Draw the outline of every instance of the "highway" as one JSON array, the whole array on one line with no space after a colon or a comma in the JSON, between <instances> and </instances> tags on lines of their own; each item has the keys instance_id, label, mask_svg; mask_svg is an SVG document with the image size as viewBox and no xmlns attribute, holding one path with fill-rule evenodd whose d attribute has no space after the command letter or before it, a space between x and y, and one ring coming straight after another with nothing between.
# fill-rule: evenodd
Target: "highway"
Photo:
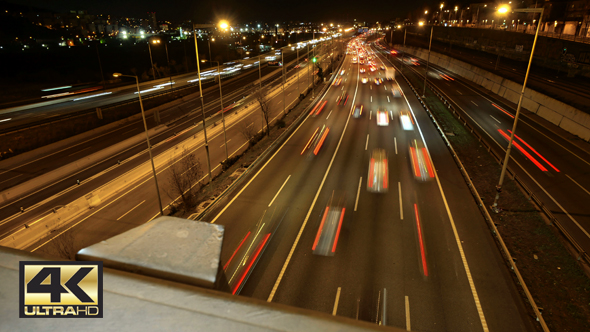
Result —
<instances>
[{"instance_id":1,"label":"highway","mask_svg":"<svg viewBox=\"0 0 590 332\"><path fill-rule=\"evenodd\" d=\"M86 211L71 221L67 228L76 233L76 243L78 247L87 246L118 234L136 225L148 222L159 214L156 192L153 179L150 173L99 204L97 208ZM24 213L15 213L4 219L0 227L3 237L20 232L26 228L21 225L42 221L50 212L52 208L62 206L88 194L121 176L131 176L135 169L149 160L145 148L142 144L137 152L117 165L117 156L113 156L83 172L89 178L77 186L74 177L54 185L64 185L62 190L55 189L53 196L46 194L46 199L41 201L37 199L35 205L26 209ZM235 114L227 113L226 117L228 150L230 157L244 150L249 144L240 132L240 122L259 130L261 126L261 115L256 106L244 107L253 102L251 97L247 97L241 106L234 108L240 110ZM153 153L156 156L177 146L181 146L195 137L200 144L190 149L200 159L201 167L205 174L202 179L206 184L206 158L199 121L195 127L194 116L180 121L181 126L177 135L171 132L154 141ZM225 159L225 149L221 125L213 126L213 122L219 123L220 114L208 120L208 134L213 175L220 172L220 162ZM299 96L297 89L302 92L306 90L311 67L305 62L299 70L299 85L297 78L297 70L289 70L288 75L289 84L285 91L285 99L288 108L294 105ZM165 212L170 207L170 203L179 198L169 194L168 171L171 163L166 163L158 169L159 186ZM276 121L283 113L283 95L281 91L280 76L272 85L278 93L270 103L272 111L271 121ZM41 248L57 236L52 236L29 247L29 251ZM323 46L315 51L320 60L326 58L329 47ZM216 113L219 108L215 104L210 106ZM333 47L336 52L336 43Z\"/></svg>"},{"instance_id":2,"label":"highway","mask_svg":"<svg viewBox=\"0 0 590 332\"><path fill-rule=\"evenodd\" d=\"M70 175L28 196L1 207L0 238L23 230L23 225L42 220L55 208L64 206L78 198L84 196L116 178L131 171L149 159L144 141L120 153L108 157L75 174ZM201 135L201 112L197 112L167 125L169 127L159 135L151 138L155 156L196 135ZM240 100L233 109L247 110L249 122L257 126L261 126L261 114L252 109L242 108L254 101L252 97L241 99L244 92L236 88L232 101L231 93L225 93L224 102L228 104L234 100ZM309 78L307 62L302 62L301 68L294 70L295 58L290 62L288 76L291 80L291 89L298 89L303 92L307 86L304 82L311 82ZM220 172L219 163L225 159L223 142L219 132L221 126L216 126L217 135L209 137L213 172ZM243 150L247 144L237 128L228 127L228 149L232 155ZM219 112L218 100L213 99L205 107L206 116ZM274 119L282 110L282 94L273 101ZM86 150L82 150L80 145L71 146L70 153L75 155L70 158L81 158ZM201 144L196 150L206 175L206 156ZM278 67L268 81L274 80L272 87L280 86L280 76L281 68ZM157 203L149 206L153 209L143 210L152 213L149 218L142 219L142 223L149 221L158 213ZM166 192L167 186L160 184L161 194L167 205L172 201ZM288 106L297 98L299 94L286 91ZM90 235L85 241L86 245L100 241L106 237L98 239ZM208 120L208 126L220 121L220 113ZM106 136L110 141L111 145L118 137L109 132ZM149 192L152 199L156 199L155 189L142 192ZM322 46L322 51L316 49L317 55L328 50L328 46ZM142 135L141 123L137 123L137 134ZM167 173L163 173L160 182L166 182ZM86 144L96 141L100 142L103 138L96 138ZM51 161L57 157L53 155L48 157ZM299 84L297 84L297 71L299 71ZM119 233L108 233L109 237ZM121 209L129 210L122 204ZM20 212L20 207L24 207L24 212ZM242 81L235 85L244 85ZM153 180L148 184L153 187ZM130 215L128 217L133 218L138 216ZM87 150L95 152L95 148ZM158 173L164 172L167 167ZM242 121L248 121L245 117ZM79 186L76 180L80 180Z\"/></svg>"},{"instance_id":3,"label":"highway","mask_svg":"<svg viewBox=\"0 0 590 332\"><path fill-rule=\"evenodd\" d=\"M585 111L589 112L590 98L590 81L582 76L567 77L568 66L564 62L559 75L556 70L533 65L529 77L528 88L547 94L556 99ZM434 39L432 43L432 50L437 52L479 67L518 83L523 82L526 71L526 62L518 61L503 57L499 57L495 54L489 53L451 44ZM406 44L425 49L429 46L428 41L430 30L426 32L407 32ZM502 32L508 34L515 34L512 32ZM532 42L533 36L530 36ZM538 59L534 61L542 61Z\"/></svg>"},{"instance_id":4,"label":"highway","mask_svg":"<svg viewBox=\"0 0 590 332\"><path fill-rule=\"evenodd\" d=\"M559 221L585 252L590 252L590 207L587 203L590 199L590 149L586 143L576 139L547 121L524 111L519 120L509 166L525 184L543 203ZM442 91L457 107L488 142L498 154L504 156L517 106L506 102L484 89L451 73L443 68L430 65L429 82ZM411 71L423 76L425 72L425 60L418 60L418 65L403 65L404 71ZM396 66L401 66L401 57L393 57ZM499 207L502 208L502 200L500 196ZM493 175L499 179L499 173ZM488 199L485 203L493 203Z\"/></svg>"},{"instance_id":5,"label":"highway","mask_svg":"<svg viewBox=\"0 0 590 332\"><path fill-rule=\"evenodd\" d=\"M205 221L224 225L226 229L222 259L231 292L243 295L373 322L421 331L498 330L531 331L535 329L524 304L468 188L441 138L407 85L401 80L375 85L373 79L384 76L384 71L369 72L368 66L352 63L352 56L348 55L344 64L344 78L339 86L332 85L305 120L258 171L204 217ZM388 159L388 178L380 184L388 192L375 193L369 190L378 169L370 167L374 149L384 149ZM327 126L329 133L317 152L308 148L318 131ZM376 111L381 107L389 112L389 126L378 126ZM337 104L343 92L350 94L347 105ZM355 105L363 105L363 111L359 118L353 117ZM401 89L405 94L392 95L391 88ZM359 74L360 67L366 68L367 74ZM360 83L366 75L368 83ZM373 61L382 62L381 55Z\"/></svg>"},{"instance_id":6,"label":"highway","mask_svg":"<svg viewBox=\"0 0 590 332\"><path fill-rule=\"evenodd\" d=\"M131 84L111 89L94 91L88 93L44 99L40 102L3 109L0 109L0 132L6 131L42 121L81 111L88 110L137 99L137 88L135 84ZM179 89L198 86L198 75L196 71L175 76L148 81L140 83L140 90L144 99L150 96L164 93ZM248 81L255 81L254 76L258 76L258 57L247 59L221 65L222 77L229 77L249 72L253 75ZM215 86L214 78L217 74L217 67L202 69L203 88ZM280 54L276 55L274 51L260 55L263 70L268 71L266 64L269 60L265 58L280 58ZM285 61L289 62L295 59L296 51L286 48ZM306 53L306 43L301 43L300 55ZM131 78L122 78L122 80L132 82ZM60 90L56 90L54 95L60 94Z\"/></svg>"}]
</instances>

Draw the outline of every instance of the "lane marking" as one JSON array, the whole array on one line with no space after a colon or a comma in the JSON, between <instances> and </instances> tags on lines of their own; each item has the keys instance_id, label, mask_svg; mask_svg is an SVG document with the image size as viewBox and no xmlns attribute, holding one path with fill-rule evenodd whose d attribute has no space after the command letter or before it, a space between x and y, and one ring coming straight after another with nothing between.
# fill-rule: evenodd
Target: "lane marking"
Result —
<instances>
[{"instance_id":1,"label":"lane marking","mask_svg":"<svg viewBox=\"0 0 590 332\"><path fill-rule=\"evenodd\" d=\"M403 220L403 210L402 197L401 182L398 182L399 199L400 205L400 220Z\"/></svg>"},{"instance_id":2,"label":"lane marking","mask_svg":"<svg viewBox=\"0 0 590 332\"><path fill-rule=\"evenodd\" d=\"M461 95L463 95L459 90L455 90Z\"/></svg>"},{"instance_id":3,"label":"lane marking","mask_svg":"<svg viewBox=\"0 0 590 332\"><path fill-rule=\"evenodd\" d=\"M222 148L226 145L225 144L230 142L232 140L230 139L226 141L227 142L221 145L220 144L220 148Z\"/></svg>"},{"instance_id":4,"label":"lane marking","mask_svg":"<svg viewBox=\"0 0 590 332\"><path fill-rule=\"evenodd\" d=\"M370 100L372 103L372 96L369 98L371 98Z\"/></svg>"},{"instance_id":5,"label":"lane marking","mask_svg":"<svg viewBox=\"0 0 590 332\"><path fill-rule=\"evenodd\" d=\"M280 188L271 201L268 206L269 208L278 196L280 192L281 192L283 188L286 184L289 179L290 179L291 175L289 175Z\"/></svg>"},{"instance_id":6,"label":"lane marking","mask_svg":"<svg viewBox=\"0 0 590 332\"><path fill-rule=\"evenodd\" d=\"M356 213L358 204L360 193L360 191L362 183L362 177L360 177L359 182L355 204L354 210Z\"/></svg>"},{"instance_id":7,"label":"lane marking","mask_svg":"<svg viewBox=\"0 0 590 332\"><path fill-rule=\"evenodd\" d=\"M333 110L331 110L328 115L326 119L326 120L329 119L330 116Z\"/></svg>"},{"instance_id":8,"label":"lane marking","mask_svg":"<svg viewBox=\"0 0 590 332\"><path fill-rule=\"evenodd\" d=\"M0 182L1 183L11 180L15 178L24 175L22 174L18 174L14 176L5 180L1 181Z\"/></svg>"},{"instance_id":9,"label":"lane marking","mask_svg":"<svg viewBox=\"0 0 590 332\"><path fill-rule=\"evenodd\" d=\"M371 120L372 114L372 110L370 110L370 115L369 120Z\"/></svg>"},{"instance_id":10,"label":"lane marking","mask_svg":"<svg viewBox=\"0 0 590 332\"><path fill-rule=\"evenodd\" d=\"M124 214L117 219L117 221L123 218L124 217L136 208L138 207L146 201L144 200L138 204L134 207L132 208Z\"/></svg>"},{"instance_id":11,"label":"lane marking","mask_svg":"<svg viewBox=\"0 0 590 332\"><path fill-rule=\"evenodd\" d=\"M352 112L349 112L344 128L334 153L326 171L310 207L297 236L278 277L268 298L266 302L272 302L272 298L273 299L279 285L290 262L292 256L296 248L307 223L311 215L313 209L319 197L321 191L340 147L348 125ZM359 74L357 74L357 82L355 92L352 103L354 106L358 89Z\"/></svg>"},{"instance_id":12,"label":"lane marking","mask_svg":"<svg viewBox=\"0 0 590 332\"><path fill-rule=\"evenodd\" d=\"M83 151L88 149L92 147L93 146L89 146L87 147L82 149L68 155L69 156L71 156Z\"/></svg>"},{"instance_id":13,"label":"lane marking","mask_svg":"<svg viewBox=\"0 0 590 332\"><path fill-rule=\"evenodd\" d=\"M407 331L411 331L410 314L409 300L408 296L405 296L405 305L406 323L406 329Z\"/></svg>"},{"instance_id":14,"label":"lane marking","mask_svg":"<svg viewBox=\"0 0 590 332\"><path fill-rule=\"evenodd\" d=\"M341 291L341 287L338 287L337 291L334 305L332 315L334 316L336 315L339 301L339 299Z\"/></svg>"},{"instance_id":15,"label":"lane marking","mask_svg":"<svg viewBox=\"0 0 590 332\"><path fill-rule=\"evenodd\" d=\"M489 116L494 120L499 123L502 123L500 121L495 118L491 115Z\"/></svg>"},{"instance_id":16,"label":"lane marking","mask_svg":"<svg viewBox=\"0 0 590 332\"><path fill-rule=\"evenodd\" d=\"M429 157L433 164L433 169L442 199L446 209L456 242L465 271L475 304L482 326L484 332L489 332L489 331L483 310L473 280L466 258L456 226L442 187L440 182L440 178L437 174L436 168L434 166L434 162L431 156ZM428 154L430 154L420 126L418 122L415 122ZM410 110L414 114L413 110L405 94L403 95Z\"/></svg>"},{"instance_id":17,"label":"lane marking","mask_svg":"<svg viewBox=\"0 0 590 332\"><path fill-rule=\"evenodd\" d=\"M396 137L394 137L394 142L396 156L398 154L397 143Z\"/></svg>"},{"instance_id":18,"label":"lane marking","mask_svg":"<svg viewBox=\"0 0 590 332\"><path fill-rule=\"evenodd\" d=\"M390 99L388 95L387 98L388 102L390 102Z\"/></svg>"},{"instance_id":19,"label":"lane marking","mask_svg":"<svg viewBox=\"0 0 590 332\"><path fill-rule=\"evenodd\" d=\"M568 175L566 174L567 177L573 182L577 185L584 191L589 195L590 195L590 192Z\"/></svg>"},{"instance_id":20,"label":"lane marking","mask_svg":"<svg viewBox=\"0 0 590 332\"><path fill-rule=\"evenodd\" d=\"M477 104L473 101L470 102L472 103L476 106L478 106L478 104Z\"/></svg>"},{"instance_id":21,"label":"lane marking","mask_svg":"<svg viewBox=\"0 0 590 332\"><path fill-rule=\"evenodd\" d=\"M366 151L368 147L369 135L368 133L367 135L366 143L365 147L365 151Z\"/></svg>"}]
</instances>

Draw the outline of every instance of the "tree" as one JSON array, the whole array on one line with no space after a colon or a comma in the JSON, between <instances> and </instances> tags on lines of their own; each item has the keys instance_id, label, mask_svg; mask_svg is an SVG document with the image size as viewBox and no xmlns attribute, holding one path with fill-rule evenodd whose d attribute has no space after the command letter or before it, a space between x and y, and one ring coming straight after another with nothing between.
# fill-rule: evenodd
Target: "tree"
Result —
<instances>
[{"instance_id":1,"label":"tree","mask_svg":"<svg viewBox=\"0 0 590 332\"><path fill-rule=\"evenodd\" d=\"M269 120L271 108L270 105L270 101L267 94L267 91L266 91L262 89L258 89L255 93L255 97L259 105L264 119L266 123L267 132L267 136L270 136L270 131Z\"/></svg>"},{"instance_id":2,"label":"tree","mask_svg":"<svg viewBox=\"0 0 590 332\"><path fill-rule=\"evenodd\" d=\"M169 169L168 175L169 189L165 191L171 199L175 200L180 197L186 211L187 210L193 207L195 202L194 198L196 189L193 188L199 183L202 176L202 171L199 159L185 148L179 159L175 161L171 160L171 165Z\"/></svg>"},{"instance_id":3,"label":"tree","mask_svg":"<svg viewBox=\"0 0 590 332\"><path fill-rule=\"evenodd\" d=\"M238 126L238 130L243 137L250 142L252 142L256 134L256 132L253 126L253 123L249 125L247 125L245 121L240 121Z\"/></svg>"}]
</instances>

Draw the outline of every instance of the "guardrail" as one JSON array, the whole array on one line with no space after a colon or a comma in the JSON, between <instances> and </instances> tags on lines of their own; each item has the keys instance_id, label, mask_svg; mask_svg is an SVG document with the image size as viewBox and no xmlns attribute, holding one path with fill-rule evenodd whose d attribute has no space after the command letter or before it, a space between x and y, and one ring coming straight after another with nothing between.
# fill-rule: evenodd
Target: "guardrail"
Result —
<instances>
[{"instance_id":1,"label":"guardrail","mask_svg":"<svg viewBox=\"0 0 590 332\"><path fill-rule=\"evenodd\" d=\"M515 274L524 293L536 316L536 318L545 332L550 332L537 305L534 300L512 257L492 219L470 177L443 130L439 125L435 117L423 100L419 93L414 87L406 76L387 58L390 64L396 68L398 72L404 79L410 87L421 104L427 113L445 142L452 155L472 194L478 203L478 207L491 230L493 235L500 245L501 251ZM487 145L488 151L492 151L482 138L476 134L473 128L469 127L470 131L478 137L479 142ZM451 104L446 100L441 99L447 107ZM436 91L432 87L429 83L428 86L432 91ZM460 119L466 126L467 124L464 119ZM440 99L440 94L437 95ZM457 112L452 113L457 114Z\"/></svg>"}]
</instances>

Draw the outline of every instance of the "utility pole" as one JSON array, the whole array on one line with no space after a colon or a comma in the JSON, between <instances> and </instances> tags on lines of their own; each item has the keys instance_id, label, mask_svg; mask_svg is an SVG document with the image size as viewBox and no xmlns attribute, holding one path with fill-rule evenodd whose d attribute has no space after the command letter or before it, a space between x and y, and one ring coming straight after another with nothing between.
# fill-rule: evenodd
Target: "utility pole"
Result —
<instances>
[{"instance_id":1,"label":"utility pole","mask_svg":"<svg viewBox=\"0 0 590 332\"><path fill-rule=\"evenodd\" d=\"M425 98L425 94L427 82L428 71L429 67L429 63L431 51L432 38L433 34L433 25L431 28L430 42L429 45L428 59L427 62L427 66L425 74L424 86L423 95L422 97Z\"/></svg>"},{"instance_id":2,"label":"utility pole","mask_svg":"<svg viewBox=\"0 0 590 332\"><path fill-rule=\"evenodd\" d=\"M200 63L198 49L198 44L197 39L196 28L194 33L195 45L196 55L198 75L199 88L202 114L202 118L204 137L205 146L207 158L208 171L209 183L212 181L211 168L209 149L207 138L206 127L206 119L204 109L204 104L202 88L201 79L200 67Z\"/></svg>"},{"instance_id":3,"label":"utility pole","mask_svg":"<svg viewBox=\"0 0 590 332\"><path fill-rule=\"evenodd\" d=\"M282 86L283 94L283 108L284 114L286 114L286 110L285 91L285 84L286 76L285 78L286 70L284 60L284 49L285 48L281 49L281 57L283 78L282 80L283 82Z\"/></svg>"}]
</instances>

